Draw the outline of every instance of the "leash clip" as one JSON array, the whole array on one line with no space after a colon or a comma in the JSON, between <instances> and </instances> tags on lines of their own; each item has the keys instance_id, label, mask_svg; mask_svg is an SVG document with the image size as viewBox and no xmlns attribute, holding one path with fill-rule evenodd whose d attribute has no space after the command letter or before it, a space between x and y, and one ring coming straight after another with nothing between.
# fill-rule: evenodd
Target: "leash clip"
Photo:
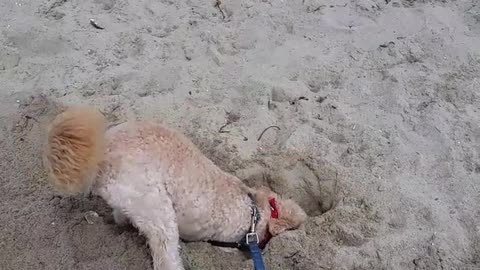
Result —
<instances>
[{"instance_id":1,"label":"leash clip","mask_svg":"<svg viewBox=\"0 0 480 270\"><path fill-rule=\"evenodd\" d=\"M246 244L254 243L258 244L259 242L259 238L257 233L256 232L256 226L258 219L257 207L252 207L252 213L251 224L250 233L247 233L246 236Z\"/></svg>"},{"instance_id":2,"label":"leash clip","mask_svg":"<svg viewBox=\"0 0 480 270\"><path fill-rule=\"evenodd\" d=\"M257 208L255 207L251 207L252 211L251 224L250 233L255 233L256 229L257 217Z\"/></svg>"}]
</instances>

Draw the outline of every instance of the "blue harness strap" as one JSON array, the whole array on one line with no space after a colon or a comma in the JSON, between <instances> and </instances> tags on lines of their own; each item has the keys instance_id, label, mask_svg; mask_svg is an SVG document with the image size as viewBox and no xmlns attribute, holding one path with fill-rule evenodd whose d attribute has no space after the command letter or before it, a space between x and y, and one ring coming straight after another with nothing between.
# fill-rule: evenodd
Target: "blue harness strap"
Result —
<instances>
[{"instance_id":1,"label":"blue harness strap","mask_svg":"<svg viewBox=\"0 0 480 270\"><path fill-rule=\"evenodd\" d=\"M253 261L255 270L266 270L263 259L261 250L258 245L258 242L253 241L248 244L249 248Z\"/></svg>"}]
</instances>

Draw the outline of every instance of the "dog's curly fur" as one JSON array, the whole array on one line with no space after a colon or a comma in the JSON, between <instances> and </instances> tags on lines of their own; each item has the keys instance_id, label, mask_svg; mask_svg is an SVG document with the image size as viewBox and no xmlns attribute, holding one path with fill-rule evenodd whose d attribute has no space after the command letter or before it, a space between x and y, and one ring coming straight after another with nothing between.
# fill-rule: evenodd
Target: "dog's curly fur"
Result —
<instances>
[{"instance_id":1,"label":"dog's curly fur","mask_svg":"<svg viewBox=\"0 0 480 270\"><path fill-rule=\"evenodd\" d=\"M45 165L54 186L67 194L72 194L90 191L104 198L114 210L114 218L119 223L129 221L147 237L153 258L154 268L158 270L173 270L184 269L178 252L179 238L190 241L202 241L211 240L229 242L238 242L248 231L250 224L252 202L248 194L253 194L262 217L257 227L261 239L269 233L275 236L286 230L298 228L306 219L306 213L292 200L282 198L267 188L251 189L234 176L224 172L203 155L193 143L180 133L150 122L127 122L106 130L105 120L102 114L91 108L71 108L56 117L50 127L44 157ZM277 200L278 219L270 218L269 197Z\"/></svg>"}]
</instances>

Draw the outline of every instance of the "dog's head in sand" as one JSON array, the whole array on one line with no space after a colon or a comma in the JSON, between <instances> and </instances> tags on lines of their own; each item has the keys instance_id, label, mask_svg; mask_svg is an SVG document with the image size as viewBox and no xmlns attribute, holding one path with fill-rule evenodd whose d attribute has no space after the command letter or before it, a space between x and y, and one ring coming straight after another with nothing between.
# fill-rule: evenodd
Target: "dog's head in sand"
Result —
<instances>
[{"instance_id":1,"label":"dog's head in sand","mask_svg":"<svg viewBox=\"0 0 480 270\"><path fill-rule=\"evenodd\" d=\"M305 212L297 203L290 199L283 198L268 188L266 187L261 187L256 189L255 193L258 207L265 213L271 214L269 216L265 217L266 221L259 229L260 233L264 232L264 240L268 241L272 236L276 236L288 230L294 230L300 227L305 221L307 217Z\"/></svg>"},{"instance_id":2,"label":"dog's head in sand","mask_svg":"<svg viewBox=\"0 0 480 270\"><path fill-rule=\"evenodd\" d=\"M306 213L292 200L282 198L268 188L251 189L234 176L223 172L196 148L194 144L181 134L154 123L146 122L125 123L105 132L105 118L99 112L86 108L78 109L72 108L58 116L52 123L48 135L48 142L45 152L45 164L53 184L66 193L75 194L87 191L100 195L109 203L117 214L115 220L121 220L122 215L130 220L148 239L153 255L154 270L177 270L184 269L178 249L180 238L192 241L213 240L231 240L238 246L239 239L246 239L244 233L250 232L252 218L250 209L259 210L261 217L256 226L258 238L262 240L261 247L265 246L269 239L286 231L298 228L306 219Z\"/></svg>"}]
</instances>

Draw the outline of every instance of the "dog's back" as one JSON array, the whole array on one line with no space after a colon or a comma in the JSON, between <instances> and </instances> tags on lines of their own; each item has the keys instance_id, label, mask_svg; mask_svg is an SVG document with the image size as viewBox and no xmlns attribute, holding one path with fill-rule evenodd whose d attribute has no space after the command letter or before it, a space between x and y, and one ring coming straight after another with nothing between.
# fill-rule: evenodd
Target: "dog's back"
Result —
<instances>
[{"instance_id":1,"label":"dog's back","mask_svg":"<svg viewBox=\"0 0 480 270\"><path fill-rule=\"evenodd\" d=\"M191 241L209 239L215 234L220 234L217 230L212 231L206 228L218 228L227 221L229 214L220 212L227 208L240 209L249 207L250 203L241 181L231 175L224 172L210 160L187 138L179 132L151 122L127 122L114 127L106 132L106 144L104 177L111 178L101 180L106 182L119 181L129 181L128 185L140 190L146 187L150 188L159 185L166 188L175 208L180 234L183 239ZM225 235L229 237L235 237L235 232L226 232ZM241 220L249 220L249 209ZM223 205L228 201L231 205Z\"/></svg>"}]
</instances>

